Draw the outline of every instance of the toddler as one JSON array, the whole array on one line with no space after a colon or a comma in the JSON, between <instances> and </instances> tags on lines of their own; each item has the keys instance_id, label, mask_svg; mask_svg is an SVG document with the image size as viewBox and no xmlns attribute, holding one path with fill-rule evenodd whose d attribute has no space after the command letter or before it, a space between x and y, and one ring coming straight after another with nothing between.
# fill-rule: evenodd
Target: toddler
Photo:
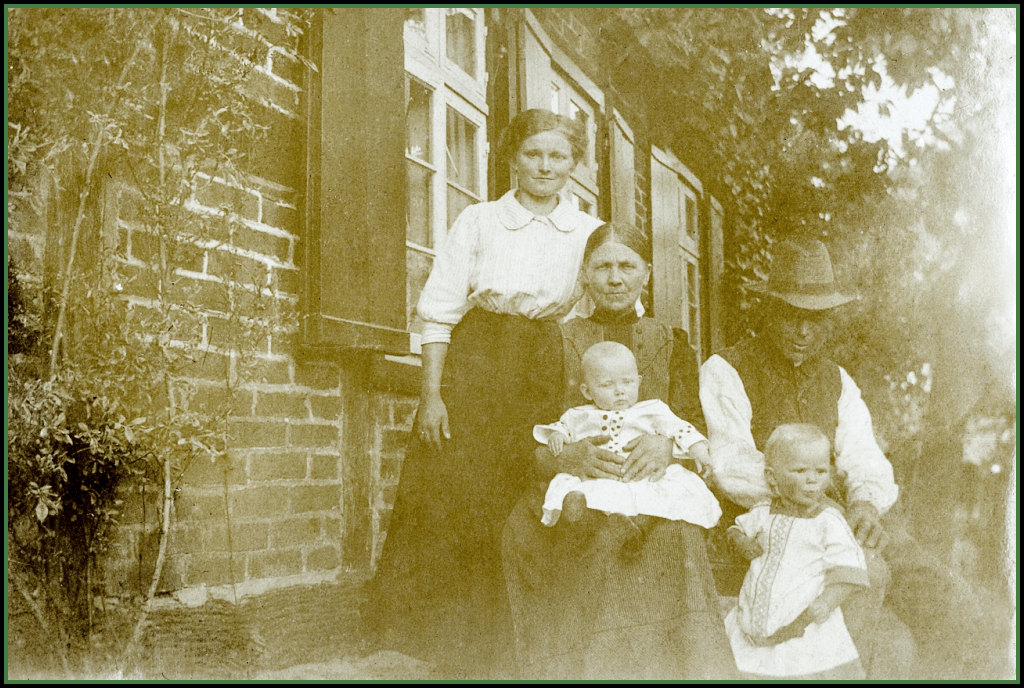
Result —
<instances>
[{"instance_id":1,"label":"toddler","mask_svg":"<svg viewBox=\"0 0 1024 688\"><path fill-rule=\"evenodd\" d=\"M611 439L600 447L625 456L624 446L644 434L655 434L670 438L674 441L673 457L682 459L691 447L707 440L691 425L675 416L666 404L658 400L637 402L641 380L634 355L626 346L614 342L600 342L587 350L582 358L583 378L581 393L594 404L569 409L556 424L534 426L534 437L558 456L565 443L606 434ZM579 521L587 508L628 516L646 515L689 522L709 529L716 524L722 512L715 497L697 475L679 465L672 464L661 479L626 482L610 479L583 480L568 474L558 474L550 483L543 508L542 522L552 527L562 514L569 521Z\"/></svg>"},{"instance_id":2,"label":"toddler","mask_svg":"<svg viewBox=\"0 0 1024 688\"><path fill-rule=\"evenodd\" d=\"M842 513L824 494L830 483L831 444L818 427L805 424L779 425L765 445L765 476L776 497L771 501L755 505L749 512L738 517L727 533L732 546L751 562L740 592L738 606L726 617L726 625L738 670L759 678L794 678L823 680L864 679L865 675L839 606L853 590L868 586L865 557Z\"/></svg>"}]
</instances>

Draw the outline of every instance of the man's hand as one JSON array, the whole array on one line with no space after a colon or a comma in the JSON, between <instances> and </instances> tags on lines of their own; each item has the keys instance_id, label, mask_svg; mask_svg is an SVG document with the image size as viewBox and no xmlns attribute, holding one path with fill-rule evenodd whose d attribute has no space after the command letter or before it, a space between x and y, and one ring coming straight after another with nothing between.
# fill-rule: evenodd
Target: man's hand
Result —
<instances>
[{"instance_id":1,"label":"man's hand","mask_svg":"<svg viewBox=\"0 0 1024 688\"><path fill-rule=\"evenodd\" d=\"M538 462L544 473L568 473L584 480L601 478L617 480L621 480L623 458L614 453L595 446L609 442L610 436L598 436L565 445L557 458L545 447L539 447L536 452Z\"/></svg>"},{"instance_id":2,"label":"man's hand","mask_svg":"<svg viewBox=\"0 0 1024 688\"><path fill-rule=\"evenodd\" d=\"M630 452L623 466L622 482L629 482L643 480L648 478L653 482L659 480L664 474L672 459L672 449L674 445L673 439L656 435L643 435L626 444L623 449Z\"/></svg>"},{"instance_id":3,"label":"man's hand","mask_svg":"<svg viewBox=\"0 0 1024 688\"><path fill-rule=\"evenodd\" d=\"M876 508L867 501L859 501L851 504L847 507L845 516L859 544L866 548L877 548L880 552L888 542L889 538L880 521L880 516Z\"/></svg>"}]
</instances>

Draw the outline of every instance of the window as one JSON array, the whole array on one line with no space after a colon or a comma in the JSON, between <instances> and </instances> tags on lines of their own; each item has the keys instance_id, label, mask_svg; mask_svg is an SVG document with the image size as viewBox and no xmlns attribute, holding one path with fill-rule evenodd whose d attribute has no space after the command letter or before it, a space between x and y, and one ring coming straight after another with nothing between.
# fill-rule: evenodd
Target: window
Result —
<instances>
[{"instance_id":1,"label":"window","mask_svg":"<svg viewBox=\"0 0 1024 688\"><path fill-rule=\"evenodd\" d=\"M552 42L531 13L527 10L525 25L519 28L523 37L522 58L525 81L525 105L520 109L544 108L579 121L587 133L588 145L583 157L573 172L567 193L576 208L598 217L599 187L598 118L604 103L602 91Z\"/></svg>"},{"instance_id":2,"label":"window","mask_svg":"<svg viewBox=\"0 0 1024 688\"><path fill-rule=\"evenodd\" d=\"M588 98L565 77L559 71L554 70L551 83L551 110L562 115L578 121L586 132L588 146L571 177L572 183L568 191L575 207L580 210L596 216L598 191L597 179L598 167L595 152L596 129L595 108Z\"/></svg>"},{"instance_id":3,"label":"window","mask_svg":"<svg viewBox=\"0 0 1024 688\"><path fill-rule=\"evenodd\" d=\"M654 148L651 163L652 228L654 247L654 298L655 312L660 321L687 331L690 342L700 356L702 347L701 328L701 313L700 226L698 212L698 198L702 191L700 183L671 153Z\"/></svg>"},{"instance_id":4,"label":"window","mask_svg":"<svg viewBox=\"0 0 1024 688\"><path fill-rule=\"evenodd\" d=\"M413 336L410 347L416 352L422 324L415 315L415 306L429 274L436 251L455 219L467 206L484 200L486 195L486 81L483 67L484 39L483 10L468 8L405 9L403 36L404 40L407 198L406 203L406 324Z\"/></svg>"},{"instance_id":5,"label":"window","mask_svg":"<svg viewBox=\"0 0 1024 688\"><path fill-rule=\"evenodd\" d=\"M611 218L613 222L623 222L637 225L636 212L636 189L634 136L632 130L617 111L613 111L613 123L611 127L611 150L610 154L611 182Z\"/></svg>"}]
</instances>

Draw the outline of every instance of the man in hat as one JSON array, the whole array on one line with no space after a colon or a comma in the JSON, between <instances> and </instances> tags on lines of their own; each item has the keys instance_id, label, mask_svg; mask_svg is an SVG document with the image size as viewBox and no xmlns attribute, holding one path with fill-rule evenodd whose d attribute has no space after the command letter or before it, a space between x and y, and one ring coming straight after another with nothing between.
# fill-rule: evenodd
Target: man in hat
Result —
<instances>
[{"instance_id":1,"label":"man in hat","mask_svg":"<svg viewBox=\"0 0 1024 688\"><path fill-rule=\"evenodd\" d=\"M983 678L999 665L1001 619L987 599L975 593L967 583L918 544L892 510L899 494L891 465L875 441L870 414L853 379L823 351L831 332L830 312L855 298L842 293L836 284L828 251L819 240L802 244L786 241L777 244L770 279L752 288L766 297L761 333L709 358L700 369L700 396L708 431L710 458L704 477L723 499L724 516L719 527L724 530L738 514L772 495L765 478L763 447L777 426L790 423L810 423L818 426L833 443L836 498L845 509L846 518L865 551L871 588L851 595L841 607L869 678L922 678L921 671L938 678ZM914 662L918 647L929 655L927 661ZM900 618L913 624L914 637Z\"/></svg>"},{"instance_id":2,"label":"man in hat","mask_svg":"<svg viewBox=\"0 0 1024 688\"><path fill-rule=\"evenodd\" d=\"M833 445L837 493L856 538L865 548L872 588L854 595L842 607L871 679L870 660L889 571L879 552L889 539L881 519L894 504L899 494L891 465L875 441L870 414L853 379L823 352L831 331L830 311L856 298L839 291L826 247L819 241L801 244L785 241L777 245L770 279L752 288L766 296L763 332L709 358L700 370L700 397L708 429L710 461L704 476L727 501L723 506L728 521L760 501L769 500L772 494L765 477L764 445L777 426L792 423L810 423L819 427ZM904 639L904 654L914 653L904 626L893 630ZM890 614L884 621L901 626Z\"/></svg>"}]
</instances>

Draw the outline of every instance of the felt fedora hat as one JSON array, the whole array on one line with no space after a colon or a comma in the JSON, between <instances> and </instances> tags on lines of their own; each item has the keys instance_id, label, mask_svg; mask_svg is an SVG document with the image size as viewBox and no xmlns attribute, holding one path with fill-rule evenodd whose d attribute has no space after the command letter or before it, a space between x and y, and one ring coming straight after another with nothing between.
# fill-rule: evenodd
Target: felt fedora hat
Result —
<instances>
[{"instance_id":1,"label":"felt fedora hat","mask_svg":"<svg viewBox=\"0 0 1024 688\"><path fill-rule=\"evenodd\" d=\"M776 245L769 280L748 286L752 291L777 298L795 307L808 310L824 310L834 308L856 299L856 296L841 293L836 282L828 250L820 240L801 243L783 241Z\"/></svg>"}]
</instances>

